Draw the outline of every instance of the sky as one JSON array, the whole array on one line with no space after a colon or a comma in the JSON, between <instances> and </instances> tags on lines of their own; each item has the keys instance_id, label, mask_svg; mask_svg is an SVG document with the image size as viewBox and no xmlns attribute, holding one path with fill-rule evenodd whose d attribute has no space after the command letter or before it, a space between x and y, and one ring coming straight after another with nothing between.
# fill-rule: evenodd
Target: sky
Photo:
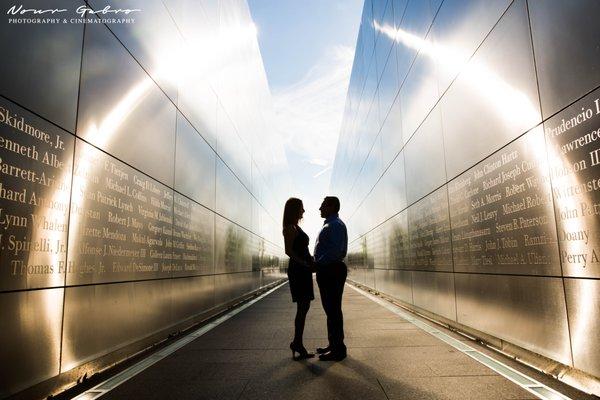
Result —
<instances>
[{"instance_id":1,"label":"sky","mask_svg":"<svg viewBox=\"0 0 600 400\"><path fill-rule=\"evenodd\" d=\"M276 117L276 128L284 140L294 191L288 195L301 198L306 211L302 225L310 237L312 246L322 223L318 209L324 196L329 195L329 184L344 108L362 10L363 0L247 0L257 30L260 49L272 96Z\"/></svg>"}]
</instances>

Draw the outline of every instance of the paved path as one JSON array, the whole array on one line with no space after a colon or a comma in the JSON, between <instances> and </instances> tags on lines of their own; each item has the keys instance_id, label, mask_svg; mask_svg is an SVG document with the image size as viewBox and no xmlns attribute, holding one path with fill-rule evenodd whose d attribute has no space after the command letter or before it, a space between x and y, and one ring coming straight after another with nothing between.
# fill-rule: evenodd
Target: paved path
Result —
<instances>
[{"instance_id":1,"label":"paved path","mask_svg":"<svg viewBox=\"0 0 600 400\"><path fill-rule=\"evenodd\" d=\"M341 362L322 362L315 358L298 362L292 361L289 346L293 332L293 319L295 307L290 300L289 289L287 284L273 293L108 393L102 399L257 399L263 400L294 399L310 400L329 399L461 399L534 399L533 395L462 353L423 331L350 288L346 287L343 304L348 358ZM318 297L309 312L305 335L305 344L310 350L326 344L325 316Z\"/></svg>"}]
</instances>

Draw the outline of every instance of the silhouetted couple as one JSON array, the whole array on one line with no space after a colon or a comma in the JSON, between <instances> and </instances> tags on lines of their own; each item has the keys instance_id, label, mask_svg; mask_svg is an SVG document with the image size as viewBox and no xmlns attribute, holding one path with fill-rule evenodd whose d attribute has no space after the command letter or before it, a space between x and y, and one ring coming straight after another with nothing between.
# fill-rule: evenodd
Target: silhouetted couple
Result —
<instances>
[{"instance_id":1,"label":"silhouetted couple","mask_svg":"<svg viewBox=\"0 0 600 400\"><path fill-rule=\"evenodd\" d=\"M290 258L288 269L289 284L293 302L297 302L297 310L295 320L295 335L290 347L295 360L313 357L303 346L303 334L306 316L310 307L310 303L314 298L312 272L316 273L322 304L327 317L328 346L316 349L320 359L324 361L340 361L346 357L346 347L344 343L342 300L343 291L347 273L347 267L343 261L347 252L347 228L339 218L340 203L338 197L325 197L320 207L321 217L325 219L324 224L317 238L314 251L314 258L309 251L309 237L298 225L305 211L301 199L291 198L285 204L283 220L283 233L285 241L285 252ZM295 357L296 351L300 356Z\"/></svg>"}]
</instances>

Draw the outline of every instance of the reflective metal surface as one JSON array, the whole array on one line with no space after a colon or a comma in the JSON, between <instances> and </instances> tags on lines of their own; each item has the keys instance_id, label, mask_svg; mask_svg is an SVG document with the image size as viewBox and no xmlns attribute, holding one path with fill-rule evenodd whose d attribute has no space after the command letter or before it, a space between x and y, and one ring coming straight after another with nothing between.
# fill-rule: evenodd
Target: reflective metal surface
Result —
<instances>
[{"instance_id":1,"label":"reflective metal surface","mask_svg":"<svg viewBox=\"0 0 600 400\"><path fill-rule=\"evenodd\" d=\"M68 285L171 277L173 268L173 191L149 177L116 160L92 146L78 139L76 149L69 233L69 265L67 280Z\"/></svg>"},{"instance_id":2,"label":"reflective metal surface","mask_svg":"<svg viewBox=\"0 0 600 400\"><path fill-rule=\"evenodd\" d=\"M251 224L251 198L250 194L235 175L232 172L220 159L217 160L216 181L216 211L219 213L241 225L249 228Z\"/></svg>"},{"instance_id":3,"label":"reflective metal surface","mask_svg":"<svg viewBox=\"0 0 600 400\"><path fill-rule=\"evenodd\" d=\"M433 108L439 97L438 85L437 66L434 59L425 51L421 51L417 56L401 88L399 93L402 117L403 132L411 136L424 120L426 116ZM432 38L428 36L423 41L421 48L433 48Z\"/></svg>"},{"instance_id":4,"label":"reflective metal surface","mask_svg":"<svg viewBox=\"0 0 600 400\"><path fill-rule=\"evenodd\" d=\"M409 204L413 203L438 187L446 181L442 127L439 107L436 107L429 115L407 144L404 150L405 162L407 194L407 199Z\"/></svg>"},{"instance_id":5,"label":"reflective metal surface","mask_svg":"<svg viewBox=\"0 0 600 400\"><path fill-rule=\"evenodd\" d=\"M168 327L170 323L171 295L172 279L112 284L70 287L65 290L64 318L61 372L66 371L148 336L155 332Z\"/></svg>"},{"instance_id":6,"label":"reflective metal surface","mask_svg":"<svg viewBox=\"0 0 600 400\"><path fill-rule=\"evenodd\" d=\"M387 237L388 267L392 269L411 269L413 264L413 248L411 248L410 235L408 223L408 213L406 210L401 212L389 220L385 225Z\"/></svg>"},{"instance_id":7,"label":"reflective metal surface","mask_svg":"<svg viewBox=\"0 0 600 400\"><path fill-rule=\"evenodd\" d=\"M561 278L466 274L456 274L456 301L458 313L458 322L505 340L566 364L572 364L564 294Z\"/></svg>"},{"instance_id":8,"label":"reflective metal surface","mask_svg":"<svg viewBox=\"0 0 600 400\"><path fill-rule=\"evenodd\" d=\"M600 329L600 281L588 279L565 279L565 291L568 309L570 332L573 354L573 363L576 368L587 371L596 376L600 376L600 362L597 355L600 350L600 344L597 340L593 340L597 335L598 329Z\"/></svg>"},{"instance_id":9,"label":"reflective metal surface","mask_svg":"<svg viewBox=\"0 0 600 400\"><path fill-rule=\"evenodd\" d=\"M460 0L392 0L393 20L388 19L389 1L365 1L330 188L348 209L349 249L347 259L349 278L445 318L455 319L458 305L458 322L598 377L600 361L594 331L598 319L595 311L597 284L600 277L599 246L600 241L597 170L600 160L598 118L600 114L597 29L593 16L598 14L598 4L592 1ZM391 41L391 55L384 54ZM391 67L396 61L397 75ZM381 163L374 160L381 153Z\"/></svg>"},{"instance_id":10,"label":"reflective metal surface","mask_svg":"<svg viewBox=\"0 0 600 400\"><path fill-rule=\"evenodd\" d=\"M259 287L260 281L260 272L256 271L251 271L247 272L230 274L218 274L214 276L215 282L215 286L220 289L215 291L215 305L226 303L230 300L244 295Z\"/></svg>"},{"instance_id":11,"label":"reflective metal surface","mask_svg":"<svg viewBox=\"0 0 600 400\"><path fill-rule=\"evenodd\" d=\"M0 97L0 291L9 290L62 286L67 268L66 259L68 214L72 164L75 139L72 135Z\"/></svg>"},{"instance_id":12,"label":"reflective metal surface","mask_svg":"<svg viewBox=\"0 0 600 400\"><path fill-rule=\"evenodd\" d=\"M129 14L135 17L135 23L121 24L111 24L110 29L114 33L146 71L150 75L173 102L177 102L177 79L176 75L181 74L186 67L175 63L183 50L183 39L178 31L176 26L171 19L169 12L162 2L139 0L92 0L88 2L96 9L102 9L107 6L116 9L141 9L144 15ZM156 29L159 24L161 29Z\"/></svg>"},{"instance_id":13,"label":"reflective metal surface","mask_svg":"<svg viewBox=\"0 0 600 400\"><path fill-rule=\"evenodd\" d=\"M0 313L4 345L0 360L6 367L0 377L1 399L47 379L64 384L78 366L89 375L135 353L160 331L161 339L187 325L197 316L208 316L220 306L285 277L286 258L282 248L279 218L291 185L282 139L274 127L272 103L258 46L256 28L244 1L167 0L163 1L95 0L84 2L56 0L52 6L73 11L81 4L94 8L137 8L142 11L128 15L136 22L114 23L0 24L2 54L7 55L0 66ZM22 7L47 9L46 2L25 0ZM382 122L377 108L375 124ZM373 184L377 173L368 175Z\"/></svg>"},{"instance_id":14,"label":"reflective metal surface","mask_svg":"<svg viewBox=\"0 0 600 400\"><path fill-rule=\"evenodd\" d=\"M172 264L173 276L187 276L199 274L214 274L214 246L215 216L214 212L175 192L173 208L174 213L172 238L173 258Z\"/></svg>"},{"instance_id":15,"label":"reflective metal surface","mask_svg":"<svg viewBox=\"0 0 600 400\"><path fill-rule=\"evenodd\" d=\"M405 209L407 205L406 184L406 174L405 167L404 152L400 152L393 161L381 179L379 184L385 192L385 206L386 216L393 215L401 210Z\"/></svg>"},{"instance_id":16,"label":"reflective metal surface","mask_svg":"<svg viewBox=\"0 0 600 400\"><path fill-rule=\"evenodd\" d=\"M177 137L175 159L175 179L174 186L176 190L192 198L196 201L211 209L215 209L215 182L216 154L186 119L178 112L177 123Z\"/></svg>"},{"instance_id":17,"label":"reflective metal surface","mask_svg":"<svg viewBox=\"0 0 600 400\"><path fill-rule=\"evenodd\" d=\"M251 264L244 264L245 254L248 250L249 246L248 239L244 229L232 222L218 215L216 216L215 251L215 273L239 272L251 270Z\"/></svg>"},{"instance_id":18,"label":"reflective metal surface","mask_svg":"<svg viewBox=\"0 0 600 400\"><path fill-rule=\"evenodd\" d=\"M597 90L545 122L544 125L553 191L563 272L567 276L576 276L600 278L600 206L600 188L597 176L600 169L600 152L598 123L600 119L600 91Z\"/></svg>"},{"instance_id":19,"label":"reflective metal surface","mask_svg":"<svg viewBox=\"0 0 600 400\"><path fill-rule=\"evenodd\" d=\"M412 271L385 270L375 269L375 275L376 289L382 292L390 295L398 299L411 304L413 303L412 288Z\"/></svg>"},{"instance_id":20,"label":"reflective metal surface","mask_svg":"<svg viewBox=\"0 0 600 400\"><path fill-rule=\"evenodd\" d=\"M557 276L561 273L551 192L542 129L536 128L500 150L455 179L448 184L452 233L454 269L461 272L473 272L546 275Z\"/></svg>"},{"instance_id":21,"label":"reflective metal surface","mask_svg":"<svg viewBox=\"0 0 600 400\"><path fill-rule=\"evenodd\" d=\"M0 293L0 326L2 330L3 345L0 354L0 361L3 365L0 377L0 395L4 397L11 393L17 392L58 374L61 340L61 324L64 288L4 293Z\"/></svg>"},{"instance_id":22,"label":"reflective metal surface","mask_svg":"<svg viewBox=\"0 0 600 400\"><path fill-rule=\"evenodd\" d=\"M419 270L452 271L452 255L451 238L447 188L445 186L408 208L408 230L410 258L410 264L412 268Z\"/></svg>"},{"instance_id":23,"label":"reflective metal surface","mask_svg":"<svg viewBox=\"0 0 600 400\"><path fill-rule=\"evenodd\" d=\"M456 308L455 297L454 278L452 274L448 273L413 271L412 273L413 295L414 305L452 320L456 320Z\"/></svg>"},{"instance_id":24,"label":"reflective metal surface","mask_svg":"<svg viewBox=\"0 0 600 400\"><path fill-rule=\"evenodd\" d=\"M0 94L26 107L71 132L75 131L80 68L84 25L76 24L61 24L8 23L8 18L22 19L31 18L29 14L8 15L5 10L2 14L5 18L0 25L0 37L4 38L1 48L4 55L0 68ZM84 1L66 0L52 1L52 7L68 10L60 17L69 19L77 16L74 11ZM44 0L26 0L14 4L25 9L44 9L49 4ZM7 11L11 5L5 3Z\"/></svg>"},{"instance_id":25,"label":"reflective metal surface","mask_svg":"<svg viewBox=\"0 0 600 400\"><path fill-rule=\"evenodd\" d=\"M442 121L448 180L467 168L534 126L541 121L536 82L532 47L529 34L527 12L525 1L521 0L513 3L468 63L464 65L460 74L441 101ZM444 65L453 64L454 48L440 46L440 63Z\"/></svg>"},{"instance_id":26,"label":"reflective metal surface","mask_svg":"<svg viewBox=\"0 0 600 400\"><path fill-rule=\"evenodd\" d=\"M594 0L578 0L565 2L558 1L544 2L532 1L528 2L533 42L535 49L536 62L538 66L538 76L542 106L544 117L548 117L582 96L600 84L600 75L597 70L600 62L600 52L597 46L597 38L600 34L600 28L591 16L600 14L600 3Z\"/></svg>"},{"instance_id":27,"label":"reflective metal surface","mask_svg":"<svg viewBox=\"0 0 600 400\"><path fill-rule=\"evenodd\" d=\"M438 66L439 89L442 93L446 90L457 75L466 67L466 63L512 1L506 0L445 0L441 5L431 29L433 34L437 53L435 58Z\"/></svg>"},{"instance_id":28,"label":"reflective metal surface","mask_svg":"<svg viewBox=\"0 0 600 400\"><path fill-rule=\"evenodd\" d=\"M171 280L171 292L170 296L171 306L171 323L175 324L181 321L184 321L207 310L211 309L214 305L215 278L212 276L201 276L190 279L177 279Z\"/></svg>"},{"instance_id":29,"label":"reflective metal surface","mask_svg":"<svg viewBox=\"0 0 600 400\"><path fill-rule=\"evenodd\" d=\"M165 95L106 27L101 24L92 24L87 26L84 47L77 131L77 135L95 146L144 171L154 178L169 186L173 185L174 154L176 121L176 108Z\"/></svg>"}]
</instances>

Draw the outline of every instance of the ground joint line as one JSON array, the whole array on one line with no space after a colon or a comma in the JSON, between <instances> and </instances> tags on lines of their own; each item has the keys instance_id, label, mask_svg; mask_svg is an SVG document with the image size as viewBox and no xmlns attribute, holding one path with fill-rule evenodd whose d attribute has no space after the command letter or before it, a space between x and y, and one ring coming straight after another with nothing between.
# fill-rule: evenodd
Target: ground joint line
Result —
<instances>
[{"instance_id":1,"label":"ground joint line","mask_svg":"<svg viewBox=\"0 0 600 400\"><path fill-rule=\"evenodd\" d=\"M534 379L489 356L446 334L425 322L415 319L415 317L394 304L353 285L346 283L349 287L371 300L391 311L403 319L451 346L504 377L541 399L548 400L572 400L572 399Z\"/></svg>"},{"instance_id":2,"label":"ground joint line","mask_svg":"<svg viewBox=\"0 0 600 400\"><path fill-rule=\"evenodd\" d=\"M269 295L286 284L288 280L278 285L257 297L231 310L209 323L186 335L155 353L149 355L135 364L86 391L76 396L71 400L90 400L99 398L110 391L176 351L213 329L237 314Z\"/></svg>"}]
</instances>

